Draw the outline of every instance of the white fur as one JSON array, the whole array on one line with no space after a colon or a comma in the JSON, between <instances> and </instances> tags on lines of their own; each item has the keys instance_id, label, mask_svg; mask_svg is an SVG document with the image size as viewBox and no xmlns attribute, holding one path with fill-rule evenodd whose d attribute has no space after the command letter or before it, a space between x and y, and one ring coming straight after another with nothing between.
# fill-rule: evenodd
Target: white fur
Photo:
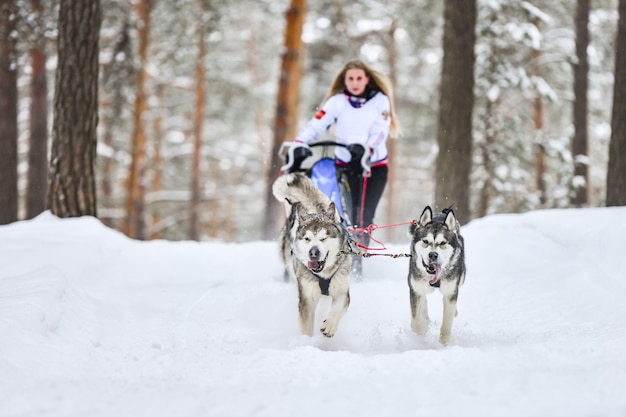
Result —
<instances>
[{"instance_id":1,"label":"white fur","mask_svg":"<svg viewBox=\"0 0 626 417\"><path fill-rule=\"evenodd\" d=\"M283 228L280 239L282 251L281 255L289 277L298 285L299 303L299 323L301 332L306 335L313 336L316 309L322 295L318 279L330 279L328 293L331 298L331 308L320 329L324 336L331 337L336 333L340 321L349 306L349 278L351 263L351 256L341 253L346 249L347 239L338 213L326 195L322 192L303 174L287 174L278 178L273 185L274 196L280 201L286 202L287 217L291 216L291 210L296 210L294 222L290 229ZM309 229L300 230L300 227L306 228L308 218L319 215L320 224L328 224L328 228L334 228L332 233L324 227L315 230ZM315 273L308 269L308 265L311 260L311 251L314 247L321 255L314 260L324 263L322 270ZM293 208L295 203L300 203L297 209ZM335 236L337 230L341 232ZM334 210L331 214L330 209Z\"/></svg>"},{"instance_id":2,"label":"white fur","mask_svg":"<svg viewBox=\"0 0 626 417\"><path fill-rule=\"evenodd\" d=\"M437 252L437 263L440 267L439 280L439 290L443 296L443 316L439 340L442 345L448 345L450 338L453 320L457 313L458 287L463 284L465 277L465 268L461 250L457 251L447 241L444 233L434 234L430 232L423 236L419 233L420 240L414 242L411 251L412 255L411 266L417 269L416 273L410 271L409 280L411 303L411 329L419 335L425 334L428 329L430 322L426 295L433 292L438 288L428 284L432 276L422 262L429 264L429 253ZM444 225L453 235L448 234L448 237L459 238L462 247L463 243L459 233L460 228L452 212L445 219ZM424 227L432 222L432 213L428 207L421 216L417 227ZM463 268L458 267L463 264Z\"/></svg>"}]
</instances>

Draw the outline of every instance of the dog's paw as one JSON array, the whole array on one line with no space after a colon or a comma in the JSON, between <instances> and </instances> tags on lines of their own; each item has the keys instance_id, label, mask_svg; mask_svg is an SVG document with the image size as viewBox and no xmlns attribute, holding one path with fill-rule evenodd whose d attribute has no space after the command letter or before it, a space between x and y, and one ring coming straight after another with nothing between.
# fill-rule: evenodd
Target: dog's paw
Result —
<instances>
[{"instance_id":1,"label":"dog's paw","mask_svg":"<svg viewBox=\"0 0 626 417\"><path fill-rule=\"evenodd\" d=\"M412 320L411 325L412 330L417 334L420 335L424 335L427 331L431 322L428 320Z\"/></svg>"},{"instance_id":2,"label":"dog's paw","mask_svg":"<svg viewBox=\"0 0 626 417\"><path fill-rule=\"evenodd\" d=\"M447 346L449 342L450 338L450 333L444 334L443 331L440 335L439 340L440 344L444 346Z\"/></svg>"},{"instance_id":3,"label":"dog's paw","mask_svg":"<svg viewBox=\"0 0 626 417\"><path fill-rule=\"evenodd\" d=\"M331 338L329 337L333 337L336 331L338 326L338 322L329 319L325 319L327 320L324 320L320 329L321 333L325 336Z\"/></svg>"}]
</instances>

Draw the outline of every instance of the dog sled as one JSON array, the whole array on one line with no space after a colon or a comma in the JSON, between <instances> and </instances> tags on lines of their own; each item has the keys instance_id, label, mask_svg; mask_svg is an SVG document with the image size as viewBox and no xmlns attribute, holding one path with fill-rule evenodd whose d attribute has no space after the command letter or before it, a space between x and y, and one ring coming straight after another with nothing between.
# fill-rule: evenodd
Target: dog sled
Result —
<instances>
[{"instance_id":1,"label":"dog sled","mask_svg":"<svg viewBox=\"0 0 626 417\"><path fill-rule=\"evenodd\" d=\"M305 173L320 190L334 202L346 228L362 228L368 226L363 224L360 214L363 210L362 206L353 207L353 192L361 193L363 189L359 190L351 190L348 180L348 173L363 177L369 175L370 169L363 146L358 144L346 145L332 141L321 141L302 147L293 142L284 142L279 150L279 154L285 162L281 169L281 174L300 172ZM335 150L338 146L349 151L354 162L343 168L338 168L335 162ZM360 194L357 201L363 201Z\"/></svg>"},{"instance_id":2,"label":"dog sled","mask_svg":"<svg viewBox=\"0 0 626 417\"><path fill-rule=\"evenodd\" d=\"M364 200L362 193L366 187L362 186L357 190L351 189L348 179L349 175L364 179L370 175L369 156L362 145L356 144L346 145L332 141L320 141L304 147L294 142L284 142L281 146L279 154L285 162L281 169L281 174L300 172L305 173L320 190L333 201L343 221L344 227L348 230L350 237L351 250L355 253L366 253L357 249L367 249L369 238L366 234L366 228L370 225L364 225L362 216ZM335 149L338 147L344 148L350 152L351 162L345 167L338 167L335 162ZM355 257L353 269L357 275L361 275L361 257ZM358 198L354 198L354 193L358 193ZM354 206L355 201L361 203ZM361 185L364 181L358 181Z\"/></svg>"}]
</instances>

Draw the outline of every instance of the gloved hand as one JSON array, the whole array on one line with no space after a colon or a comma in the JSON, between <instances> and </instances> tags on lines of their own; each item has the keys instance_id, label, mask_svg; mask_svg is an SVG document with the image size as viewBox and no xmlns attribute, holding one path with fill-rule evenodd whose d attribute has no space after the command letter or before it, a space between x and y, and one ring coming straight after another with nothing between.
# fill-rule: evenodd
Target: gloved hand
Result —
<instances>
[{"instance_id":1,"label":"gloved hand","mask_svg":"<svg viewBox=\"0 0 626 417\"><path fill-rule=\"evenodd\" d=\"M351 152L350 170L354 172L360 172L363 177L369 177L371 174L371 159L372 151L370 148L366 148L360 144L351 144L346 147Z\"/></svg>"},{"instance_id":2,"label":"gloved hand","mask_svg":"<svg viewBox=\"0 0 626 417\"><path fill-rule=\"evenodd\" d=\"M281 168L281 172L295 172L299 170L301 165L304 160L313 154L310 148L306 143L294 142L284 142L280 147L286 146L288 147L287 152L285 156L285 164Z\"/></svg>"}]
</instances>

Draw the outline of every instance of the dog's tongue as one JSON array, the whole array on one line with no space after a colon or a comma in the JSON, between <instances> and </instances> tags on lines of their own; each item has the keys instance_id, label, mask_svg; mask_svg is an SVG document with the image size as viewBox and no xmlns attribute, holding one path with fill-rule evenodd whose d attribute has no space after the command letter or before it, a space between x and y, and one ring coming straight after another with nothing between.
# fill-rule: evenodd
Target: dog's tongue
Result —
<instances>
[{"instance_id":1,"label":"dog's tongue","mask_svg":"<svg viewBox=\"0 0 626 417\"><path fill-rule=\"evenodd\" d=\"M429 284L432 285L436 284L439 280L439 278L441 270L441 265L436 263L431 263L429 266L429 268L433 268L435 269L435 273L433 278L429 281Z\"/></svg>"},{"instance_id":2,"label":"dog's tongue","mask_svg":"<svg viewBox=\"0 0 626 417\"><path fill-rule=\"evenodd\" d=\"M316 272L320 270L320 262L318 261L309 261L308 264L308 268L313 271L317 271Z\"/></svg>"}]
</instances>

